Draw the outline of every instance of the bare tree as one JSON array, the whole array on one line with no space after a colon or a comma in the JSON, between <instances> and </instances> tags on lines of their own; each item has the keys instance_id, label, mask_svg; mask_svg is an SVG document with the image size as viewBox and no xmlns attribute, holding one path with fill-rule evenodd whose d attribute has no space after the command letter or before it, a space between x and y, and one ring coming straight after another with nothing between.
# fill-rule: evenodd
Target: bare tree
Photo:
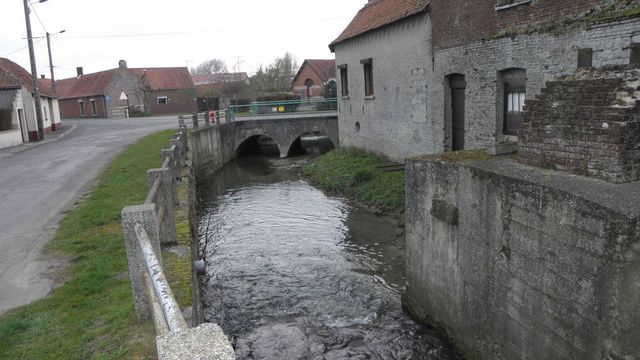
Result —
<instances>
[{"instance_id":1,"label":"bare tree","mask_svg":"<svg viewBox=\"0 0 640 360\"><path fill-rule=\"evenodd\" d=\"M297 71L299 66L296 60L292 54L288 52L281 57L276 58L272 63L265 68L261 66L252 78L252 85L256 94L261 94L273 92L287 92L291 90L293 79Z\"/></svg>"},{"instance_id":2,"label":"bare tree","mask_svg":"<svg viewBox=\"0 0 640 360\"><path fill-rule=\"evenodd\" d=\"M191 68L190 71L192 75L203 75L210 74L227 73L227 67L224 61L219 59L213 59L207 60L203 62L194 68Z\"/></svg>"}]
</instances>

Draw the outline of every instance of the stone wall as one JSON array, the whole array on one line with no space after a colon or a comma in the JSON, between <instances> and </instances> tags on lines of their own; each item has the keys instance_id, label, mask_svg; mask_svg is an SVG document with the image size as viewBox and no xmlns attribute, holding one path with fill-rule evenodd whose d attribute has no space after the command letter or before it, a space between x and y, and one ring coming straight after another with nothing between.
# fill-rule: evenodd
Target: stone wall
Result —
<instances>
[{"instance_id":1,"label":"stone wall","mask_svg":"<svg viewBox=\"0 0 640 360\"><path fill-rule=\"evenodd\" d=\"M523 122L519 137L520 147L518 154L520 161L529 164L569 171L573 173L598 177L614 182L626 182L640 180L640 104L637 100L637 96L640 92L640 72L628 71L619 73L621 78L605 78L586 80L556 81L548 82L541 95L537 96L535 100L527 100L526 110L523 114Z\"/></svg>"},{"instance_id":2,"label":"stone wall","mask_svg":"<svg viewBox=\"0 0 640 360\"><path fill-rule=\"evenodd\" d=\"M348 74L349 96L339 98L339 116L340 138L342 146L355 146L384 155L399 162L408 157L436 151L431 136L427 102L428 97L427 90L431 83L431 26L429 14L421 14L335 45L336 63L338 67L346 65ZM371 58L373 69L373 79L374 97L365 97L364 72L362 61ZM338 71L338 96L341 97L340 74Z\"/></svg>"},{"instance_id":3,"label":"stone wall","mask_svg":"<svg viewBox=\"0 0 640 360\"><path fill-rule=\"evenodd\" d=\"M526 95L529 100L539 93L546 82L562 76L574 74L577 69L578 49L587 48L593 49L593 67L600 67L605 65L628 64L630 59L629 44L640 41L637 31L640 26L639 18L590 27L589 29L576 29L557 35L540 33L476 42L468 45L435 51L434 81L430 89L429 104L431 120L431 152L440 152L449 148L451 141L445 129L451 126L450 121L447 117L447 76L453 74L461 74L465 76L467 84L465 114L465 149L476 149L507 142L517 142L517 137L506 135L503 130L504 112L504 85L500 78L500 71L512 69L522 69L526 71Z\"/></svg>"},{"instance_id":4,"label":"stone wall","mask_svg":"<svg viewBox=\"0 0 640 360\"><path fill-rule=\"evenodd\" d=\"M408 287L403 303L416 317L438 323L470 358L505 359L640 359L640 212L640 183L614 184L523 165L508 159L498 159L458 164L435 160L410 160L407 165L407 205L406 216Z\"/></svg>"},{"instance_id":5,"label":"stone wall","mask_svg":"<svg viewBox=\"0 0 640 360\"><path fill-rule=\"evenodd\" d=\"M191 134L190 144L192 145L193 163L197 178L204 176L208 173L216 170L236 157L238 148L250 138L258 136L265 136L273 140L279 149L281 158L287 157L295 142L303 135L320 136L327 136L335 146L339 143L338 130L338 120L333 116L318 116L316 117L309 117L263 120L245 120L194 130Z\"/></svg>"}]
</instances>

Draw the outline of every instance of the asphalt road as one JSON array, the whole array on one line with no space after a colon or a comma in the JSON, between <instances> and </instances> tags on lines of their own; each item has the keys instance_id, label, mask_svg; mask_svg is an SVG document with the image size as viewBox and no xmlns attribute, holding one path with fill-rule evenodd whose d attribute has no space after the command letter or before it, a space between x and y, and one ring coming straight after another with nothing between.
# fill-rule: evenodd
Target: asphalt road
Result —
<instances>
[{"instance_id":1,"label":"asphalt road","mask_svg":"<svg viewBox=\"0 0 640 360\"><path fill-rule=\"evenodd\" d=\"M97 175L125 146L146 135L164 129L177 128L177 116L170 117L117 120L63 120L63 135L56 139L52 139L38 144L28 144L13 148L0 150L0 314L39 299L47 295L56 283L55 275L65 262L42 251L44 245L52 239L57 225L66 210L70 209L80 196L93 188Z\"/></svg>"}]
</instances>

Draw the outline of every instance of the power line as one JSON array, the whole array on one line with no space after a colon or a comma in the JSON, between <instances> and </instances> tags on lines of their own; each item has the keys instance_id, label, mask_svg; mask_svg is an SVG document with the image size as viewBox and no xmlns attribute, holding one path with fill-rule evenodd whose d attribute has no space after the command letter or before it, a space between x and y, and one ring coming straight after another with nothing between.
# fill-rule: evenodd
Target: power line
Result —
<instances>
[{"instance_id":1,"label":"power line","mask_svg":"<svg viewBox=\"0 0 640 360\"><path fill-rule=\"evenodd\" d=\"M65 36L67 38L86 38L90 39L107 38L124 38L147 37L169 36L198 34L209 33L234 31L249 30L254 30L277 27L287 26L291 26L291 23L282 23L278 24L269 24L258 26L253 26L229 28L222 28L207 30L198 30L175 32L142 33L116 34L103 34L87 35ZM335 18L328 18L309 21L305 21L303 24L328 22L332 21L345 19L345 17L337 17Z\"/></svg>"},{"instance_id":2,"label":"power line","mask_svg":"<svg viewBox=\"0 0 640 360\"><path fill-rule=\"evenodd\" d=\"M48 32L42 21L37 12L34 6L30 6L31 9L36 16L36 17L42 28L45 32L45 33L49 33Z\"/></svg>"},{"instance_id":3,"label":"power line","mask_svg":"<svg viewBox=\"0 0 640 360\"><path fill-rule=\"evenodd\" d=\"M24 46L26 47L23 47L13 51L0 55L0 57L3 57L14 54L27 49L28 47L29 46ZM42 39L38 39L33 43L35 44L42 41L44 39L40 38Z\"/></svg>"}]
</instances>

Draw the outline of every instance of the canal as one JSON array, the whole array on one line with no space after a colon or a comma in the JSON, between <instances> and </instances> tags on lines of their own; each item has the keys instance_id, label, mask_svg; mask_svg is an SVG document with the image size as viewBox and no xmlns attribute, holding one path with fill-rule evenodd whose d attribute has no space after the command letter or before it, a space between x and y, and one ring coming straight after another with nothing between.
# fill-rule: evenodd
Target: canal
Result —
<instances>
[{"instance_id":1,"label":"canal","mask_svg":"<svg viewBox=\"0 0 640 360\"><path fill-rule=\"evenodd\" d=\"M209 178L199 188L199 213L200 251L207 264L207 274L201 279L205 321L218 323L232 340L238 359L460 359L450 346L433 331L412 321L402 310L400 299L404 284L404 239L395 219L377 215L342 198L328 195L300 179L300 166L309 158L303 157L280 159L265 156L246 156L237 159Z\"/></svg>"}]
</instances>

